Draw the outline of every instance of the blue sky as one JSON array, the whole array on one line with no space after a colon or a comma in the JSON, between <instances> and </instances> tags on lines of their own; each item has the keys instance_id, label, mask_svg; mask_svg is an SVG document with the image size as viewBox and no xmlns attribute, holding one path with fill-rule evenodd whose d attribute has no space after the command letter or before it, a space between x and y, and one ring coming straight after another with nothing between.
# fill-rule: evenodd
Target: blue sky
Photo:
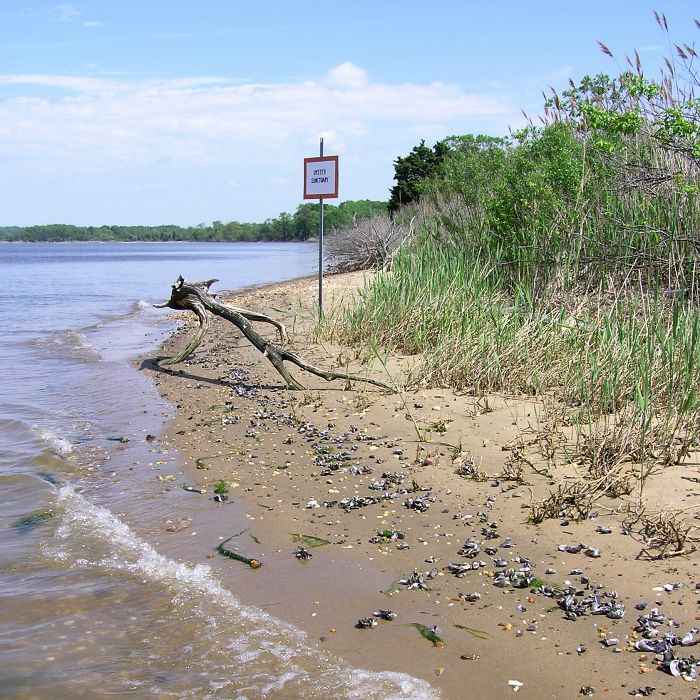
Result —
<instances>
[{"instance_id":1,"label":"blue sky","mask_svg":"<svg viewBox=\"0 0 700 700\"><path fill-rule=\"evenodd\" d=\"M700 44L693 18L700 17L700 5L690 0L584 0L479 0L384 0L316 3L275 0L91 0L68 2L0 0L0 226L63 222L80 225L176 223L190 226L215 220L261 221L285 211L293 212L302 201L303 157L318 155L319 137L324 137L325 153L340 155L340 199L387 199L392 183L394 161L423 139L429 144L451 134L482 133L499 136L524 125L522 110L535 117L542 110L542 90L565 88L569 79L600 72L617 73L624 67L624 56L637 48L648 76L655 77L668 47L653 18L653 9L666 14L673 41ZM599 52L598 39L611 47L616 61Z\"/></svg>"}]
</instances>

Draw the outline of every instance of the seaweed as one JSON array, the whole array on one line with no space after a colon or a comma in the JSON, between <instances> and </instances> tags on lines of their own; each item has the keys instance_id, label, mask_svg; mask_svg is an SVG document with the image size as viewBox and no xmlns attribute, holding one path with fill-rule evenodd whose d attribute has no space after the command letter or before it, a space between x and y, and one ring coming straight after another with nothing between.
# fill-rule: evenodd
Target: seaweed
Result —
<instances>
[{"instance_id":1,"label":"seaweed","mask_svg":"<svg viewBox=\"0 0 700 700\"><path fill-rule=\"evenodd\" d=\"M475 637L479 639L488 639L488 633L484 631L473 628L463 625L455 623L454 626L459 629L465 630Z\"/></svg>"},{"instance_id":2,"label":"seaweed","mask_svg":"<svg viewBox=\"0 0 700 700\"><path fill-rule=\"evenodd\" d=\"M219 544L215 549L221 555L241 562L247 564L250 568L255 569L259 568L263 565L259 560L247 557L231 550L224 546L228 541L237 535L230 537Z\"/></svg>"},{"instance_id":3,"label":"seaweed","mask_svg":"<svg viewBox=\"0 0 700 700\"><path fill-rule=\"evenodd\" d=\"M290 533L290 534L295 542L301 542L304 546L313 548L322 546L330 544L329 541L318 537L296 533Z\"/></svg>"},{"instance_id":4,"label":"seaweed","mask_svg":"<svg viewBox=\"0 0 700 700\"><path fill-rule=\"evenodd\" d=\"M23 534L30 530L41 523L55 516L54 510L46 510L44 511L37 511L21 517L12 523L12 528Z\"/></svg>"}]
</instances>

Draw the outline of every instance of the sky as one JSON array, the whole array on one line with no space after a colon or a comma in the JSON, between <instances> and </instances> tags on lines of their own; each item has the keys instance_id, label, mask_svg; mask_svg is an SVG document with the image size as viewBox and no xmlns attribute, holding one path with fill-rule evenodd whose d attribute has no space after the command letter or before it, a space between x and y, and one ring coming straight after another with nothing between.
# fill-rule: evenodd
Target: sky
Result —
<instances>
[{"instance_id":1,"label":"sky","mask_svg":"<svg viewBox=\"0 0 700 700\"><path fill-rule=\"evenodd\" d=\"M360 199L387 200L393 181L393 162L423 140L429 145L449 135L478 134L505 136L542 112L542 91L559 90L589 74L622 72L625 57L637 49L648 77L655 77L670 46L654 20L653 10L665 13L673 42L700 45L700 32L692 20L700 15L700 4L692 0L359 0L315 3L290 0L90 0L71 2L0 0L0 226L64 223L79 225L194 225L220 221L260 222L294 210L303 202L303 158L318 155L321 137L326 155L339 155L339 198L328 203ZM598 40L610 47L614 60L600 52Z\"/></svg>"}]
</instances>

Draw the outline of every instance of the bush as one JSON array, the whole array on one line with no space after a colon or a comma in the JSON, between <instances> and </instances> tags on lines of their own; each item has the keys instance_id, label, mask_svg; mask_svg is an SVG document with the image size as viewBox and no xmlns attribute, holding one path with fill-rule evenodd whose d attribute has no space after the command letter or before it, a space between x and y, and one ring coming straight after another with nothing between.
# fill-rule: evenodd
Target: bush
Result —
<instances>
[{"instance_id":1,"label":"bush","mask_svg":"<svg viewBox=\"0 0 700 700\"><path fill-rule=\"evenodd\" d=\"M366 269L384 269L390 266L393 257L401 246L412 238L414 230L413 219L400 221L392 219L386 214L380 214L367 218L359 219L355 217L349 225L334 229L327 239L327 251L332 263L332 272L347 272Z\"/></svg>"}]
</instances>

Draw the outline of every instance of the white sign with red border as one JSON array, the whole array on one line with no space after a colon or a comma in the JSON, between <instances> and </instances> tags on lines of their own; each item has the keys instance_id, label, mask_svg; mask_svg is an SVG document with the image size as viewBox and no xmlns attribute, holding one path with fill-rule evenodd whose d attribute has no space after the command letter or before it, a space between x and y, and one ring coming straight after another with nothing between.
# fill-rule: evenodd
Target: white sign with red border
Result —
<instances>
[{"instance_id":1,"label":"white sign with red border","mask_svg":"<svg viewBox=\"0 0 700 700\"><path fill-rule=\"evenodd\" d=\"M338 155L334 156L327 156L304 158L304 199L313 199L338 198Z\"/></svg>"}]
</instances>

